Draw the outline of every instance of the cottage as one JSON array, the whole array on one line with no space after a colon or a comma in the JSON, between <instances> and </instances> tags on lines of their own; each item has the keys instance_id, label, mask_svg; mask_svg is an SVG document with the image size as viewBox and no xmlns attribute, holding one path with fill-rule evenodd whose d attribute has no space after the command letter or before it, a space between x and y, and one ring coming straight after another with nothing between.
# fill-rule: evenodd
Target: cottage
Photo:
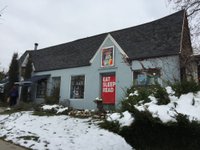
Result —
<instances>
[{"instance_id":1,"label":"cottage","mask_svg":"<svg viewBox=\"0 0 200 150\"><path fill-rule=\"evenodd\" d=\"M130 87L133 83L137 86L151 85L157 82L164 86L165 86L168 81L172 82L181 80L188 77L187 73L190 72L188 68L189 59L192 52L190 37L186 12L183 10L160 19L141 25L120 30L97 35L58 45L37 50L28 50L20 57L20 65L21 73L23 72L29 58L31 58L33 69L31 81L32 81L31 89L32 93L31 99L36 102L40 102L44 101L45 96L51 94L53 89L59 88L60 97L59 100L62 103L70 103L70 106L79 109L92 109L96 108L94 101L96 97L102 98L104 105L114 107L118 107L125 94L125 90ZM23 82L23 78L20 78L21 82Z\"/></svg>"}]
</instances>

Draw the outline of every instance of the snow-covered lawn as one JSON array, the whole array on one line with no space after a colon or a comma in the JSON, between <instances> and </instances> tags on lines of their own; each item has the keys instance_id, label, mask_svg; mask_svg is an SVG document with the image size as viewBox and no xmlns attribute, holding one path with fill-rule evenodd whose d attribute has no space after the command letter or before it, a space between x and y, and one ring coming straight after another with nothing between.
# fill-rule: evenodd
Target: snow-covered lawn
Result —
<instances>
[{"instance_id":1,"label":"snow-covered lawn","mask_svg":"<svg viewBox=\"0 0 200 150\"><path fill-rule=\"evenodd\" d=\"M157 103L157 99L153 96L149 96L149 99L152 101L147 103L135 105L136 108L141 111L147 110L151 113L153 117L158 117L164 123L172 121L172 122L176 122L176 116L179 114L186 115L190 121L199 121L200 123L200 91L195 94L196 93L193 93L183 94L179 97L174 96L174 92L171 87L166 87L166 91L168 92L170 101L171 102L166 105L158 105Z\"/></svg>"},{"instance_id":2,"label":"snow-covered lawn","mask_svg":"<svg viewBox=\"0 0 200 150\"><path fill-rule=\"evenodd\" d=\"M122 137L118 135L103 129L101 129L97 126L95 122L91 121L91 119L80 119L71 117L66 115L54 116L36 116L32 115L32 112L26 112L22 112L14 113L10 115L0 115L0 137L5 137L5 140L9 140L15 143L31 149L44 150L48 149L49 150L131 150L132 148Z\"/></svg>"}]
</instances>

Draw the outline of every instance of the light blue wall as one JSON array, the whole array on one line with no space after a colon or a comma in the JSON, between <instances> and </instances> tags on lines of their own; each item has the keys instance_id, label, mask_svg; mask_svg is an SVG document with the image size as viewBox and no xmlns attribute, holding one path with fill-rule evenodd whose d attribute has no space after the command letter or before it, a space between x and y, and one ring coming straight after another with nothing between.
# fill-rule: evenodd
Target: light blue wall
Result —
<instances>
[{"instance_id":1,"label":"light blue wall","mask_svg":"<svg viewBox=\"0 0 200 150\"><path fill-rule=\"evenodd\" d=\"M116 106L119 106L120 102L124 96L124 92L127 88L131 86L132 82L132 72L130 68L123 60L120 51L110 38L107 38L102 45L100 49L106 47L114 46L114 50L115 64L113 67L107 68L101 68L101 55L100 51L97 52L90 66L74 68L51 71L48 71L36 73L36 75L49 74L51 74L51 77L48 82L48 89L52 88L51 87L51 78L54 77L60 76L61 78L60 99L60 101L64 101L67 99L71 100L70 101L70 105L75 108L80 109L96 109L96 104L92 101L94 101L96 97L100 97L101 93L100 94L101 87L100 78L102 73L107 73L114 72L116 76ZM85 75L85 88L84 99L70 99L70 92L71 76L75 76L73 75Z\"/></svg>"},{"instance_id":2,"label":"light blue wall","mask_svg":"<svg viewBox=\"0 0 200 150\"><path fill-rule=\"evenodd\" d=\"M92 101L94 101L96 97L101 97L101 74L106 73L115 73L116 79L116 107L120 106L120 102L124 97L125 91L132 85L133 81L133 75L132 70L138 70L142 69L142 64L146 68L160 68L161 74L162 84L165 85L165 81L171 81L180 80L179 63L179 57L177 56L164 57L152 59L148 59L141 61L136 60L132 62L132 66L130 66L124 62L122 53L124 52L120 48L112 38L112 37L108 36L102 44L92 60L90 66L81 67L66 69L50 71L40 72L34 74L39 75L50 74L51 76L48 82L48 89L47 93L49 93L51 88L52 77L61 77L60 98L60 102L65 102L66 100L70 100L70 106L71 106L77 109L96 109L96 104ZM76 75L85 75L85 88L84 99L70 99L70 91L71 77ZM115 63L113 67L105 68L101 68L101 49L107 47L111 47L109 46L114 46L114 53ZM41 102L41 99L37 99L36 101Z\"/></svg>"},{"instance_id":3,"label":"light blue wall","mask_svg":"<svg viewBox=\"0 0 200 150\"><path fill-rule=\"evenodd\" d=\"M91 66L91 70L94 70L96 73L96 78L98 82L98 95L95 97L100 96L100 87L101 87L100 82L100 74L107 73L115 73L116 79L116 106L118 107L120 103L120 102L124 97L125 92L127 88L129 88L132 84L133 80L132 79L132 72L130 66L127 65L122 58L123 56L119 49L120 48L116 46L110 38L107 38L101 47L102 48L107 47L114 46L114 51L115 65L112 67L106 68L102 68L101 65L101 54L99 50ZM89 88L92 89L92 86Z\"/></svg>"}]
</instances>

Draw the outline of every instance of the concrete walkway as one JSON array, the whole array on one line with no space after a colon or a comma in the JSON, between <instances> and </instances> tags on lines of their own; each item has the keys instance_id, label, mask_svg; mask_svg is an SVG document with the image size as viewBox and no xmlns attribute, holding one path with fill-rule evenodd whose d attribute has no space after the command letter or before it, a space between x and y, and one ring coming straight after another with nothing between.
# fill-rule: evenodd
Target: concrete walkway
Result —
<instances>
[{"instance_id":1,"label":"concrete walkway","mask_svg":"<svg viewBox=\"0 0 200 150\"><path fill-rule=\"evenodd\" d=\"M3 150L27 150L27 149L20 147L8 142L6 142L2 140L0 140L0 149Z\"/></svg>"}]
</instances>

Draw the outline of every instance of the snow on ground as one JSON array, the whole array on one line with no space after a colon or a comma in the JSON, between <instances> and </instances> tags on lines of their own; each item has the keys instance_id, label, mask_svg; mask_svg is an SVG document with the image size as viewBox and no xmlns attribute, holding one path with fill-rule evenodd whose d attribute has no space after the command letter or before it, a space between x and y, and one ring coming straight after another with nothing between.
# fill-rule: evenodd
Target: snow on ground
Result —
<instances>
[{"instance_id":1,"label":"snow on ground","mask_svg":"<svg viewBox=\"0 0 200 150\"><path fill-rule=\"evenodd\" d=\"M41 107L44 111L47 110L55 110L57 113L58 114L63 112L69 109L67 108L69 107L64 107L60 105L55 104L53 105L45 105Z\"/></svg>"},{"instance_id":2,"label":"snow on ground","mask_svg":"<svg viewBox=\"0 0 200 150\"><path fill-rule=\"evenodd\" d=\"M108 150L130 150L133 148L129 145L128 145L122 137L118 135L103 129L101 129L90 119L79 119L64 115L56 116L36 116L32 115L32 112L20 112L18 113L14 113L10 115L0 115L0 137L5 137L5 139L28 148L40 150L40 149L59 150L69 149L70 150L95 150L99 149ZM176 117L178 113L185 115L187 115L190 121L195 120L200 122L200 90L197 94L191 93L185 94L180 96L179 98L174 95L175 94L171 87L167 87L166 90L168 92L170 101L167 105L157 105L157 99L152 95L149 96L150 102L142 104L141 102L134 106L141 111L147 110L152 113L153 117L157 117L161 119L164 123L171 121L176 122ZM118 121L121 127L125 126L129 126L134 120L131 114L127 111L121 113L115 113L107 115L107 121ZM42 106L43 110L47 110L54 109L58 113L62 112L68 109L57 105L50 106L48 105ZM128 95L131 96L137 96L137 92Z\"/></svg>"},{"instance_id":3,"label":"snow on ground","mask_svg":"<svg viewBox=\"0 0 200 150\"><path fill-rule=\"evenodd\" d=\"M165 123L171 121L176 122L175 116L176 117L178 113L185 115L187 115L187 116L190 121L194 120L196 121L200 121L200 92L196 93L197 94L192 93L184 94L179 97L179 98L175 96L174 95L175 92L170 88L172 87L166 87L166 91L167 91L169 95L170 103L166 105L157 105L157 100L155 97L151 96L149 96L151 102L146 103L142 104L135 105L136 108L141 111L147 110L152 113L153 117L157 117L161 119L161 121Z\"/></svg>"},{"instance_id":4,"label":"snow on ground","mask_svg":"<svg viewBox=\"0 0 200 150\"><path fill-rule=\"evenodd\" d=\"M99 149L106 150L130 150L133 148L129 145L128 145L122 137L118 135L103 129L101 129L93 122L89 119L83 119L73 118L65 115L55 116L36 116L32 115L32 112L20 112L18 113L14 113L10 115L0 115L0 137L6 137L5 140L11 141L22 146L33 149L42 150L46 149L53 150L101 150Z\"/></svg>"},{"instance_id":5,"label":"snow on ground","mask_svg":"<svg viewBox=\"0 0 200 150\"><path fill-rule=\"evenodd\" d=\"M56 104L52 105L45 105L41 107L43 108L41 109L46 110L58 109L62 106Z\"/></svg>"}]
</instances>

